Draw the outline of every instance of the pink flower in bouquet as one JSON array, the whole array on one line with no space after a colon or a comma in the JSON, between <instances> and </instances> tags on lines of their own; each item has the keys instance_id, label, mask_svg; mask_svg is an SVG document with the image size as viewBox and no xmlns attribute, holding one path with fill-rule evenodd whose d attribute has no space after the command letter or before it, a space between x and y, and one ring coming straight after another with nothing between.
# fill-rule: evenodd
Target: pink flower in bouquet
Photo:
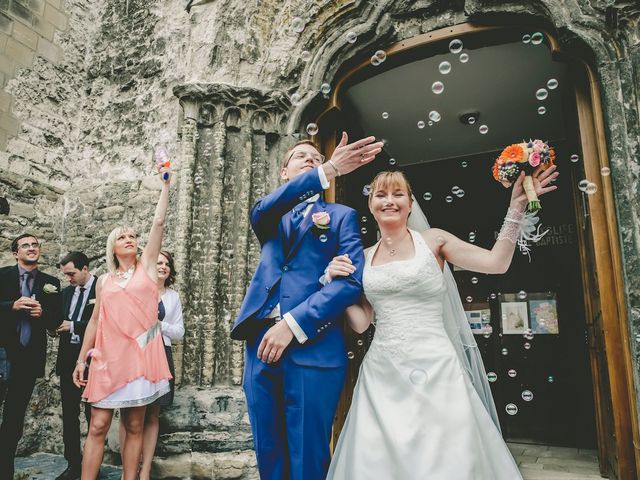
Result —
<instances>
[{"instance_id":1,"label":"pink flower in bouquet","mask_svg":"<svg viewBox=\"0 0 640 480\"><path fill-rule=\"evenodd\" d=\"M312 220L315 226L320 229L328 229L330 221L330 215L326 212L317 212L312 215Z\"/></svg>"},{"instance_id":2,"label":"pink flower in bouquet","mask_svg":"<svg viewBox=\"0 0 640 480\"><path fill-rule=\"evenodd\" d=\"M533 148L535 152L539 153L543 151L546 147L546 145L542 140L538 139L537 139L533 141Z\"/></svg>"},{"instance_id":3,"label":"pink flower in bouquet","mask_svg":"<svg viewBox=\"0 0 640 480\"><path fill-rule=\"evenodd\" d=\"M541 158L540 153L534 151L530 156L529 158L529 162L531 166L536 167L540 164ZM534 148L535 150L535 145Z\"/></svg>"}]
</instances>

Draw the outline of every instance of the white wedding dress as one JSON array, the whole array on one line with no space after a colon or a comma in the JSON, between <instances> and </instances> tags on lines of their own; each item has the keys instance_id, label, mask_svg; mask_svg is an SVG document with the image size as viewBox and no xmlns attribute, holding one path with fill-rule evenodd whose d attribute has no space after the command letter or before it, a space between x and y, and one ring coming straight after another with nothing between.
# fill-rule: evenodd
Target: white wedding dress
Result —
<instances>
[{"instance_id":1,"label":"white wedding dress","mask_svg":"<svg viewBox=\"0 0 640 480\"><path fill-rule=\"evenodd\" d=\"M364 291L374 310L376 322L375 336L361 366L349 413L335 450L327 478L337 480L511 480L522 478L511 454L462 366L443 325L443 299L446 288L441 269L435 257L419 233L411 231L416 253L413 259L372 266L371 262L378 245L368 252L363 276Z\"/></svg>"}]
</instances>

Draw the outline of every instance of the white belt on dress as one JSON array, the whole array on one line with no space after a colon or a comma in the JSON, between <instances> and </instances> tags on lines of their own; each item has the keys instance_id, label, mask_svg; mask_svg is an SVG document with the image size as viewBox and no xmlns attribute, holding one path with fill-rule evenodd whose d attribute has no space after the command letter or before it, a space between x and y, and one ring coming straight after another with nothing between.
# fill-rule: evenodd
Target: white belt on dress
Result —
<instances>
[{"instance_id":1,"label":"white belt on dress","mask_svg":"<svg viewBox=\"0 0 640 480\"><path fill-rule=\"evenodd\" d=\"M141 348L145 348L161 331L161 324L159 320L155 324L146 331L137 337L136 340L140 347Z\"/></svg>"}]
</instances>

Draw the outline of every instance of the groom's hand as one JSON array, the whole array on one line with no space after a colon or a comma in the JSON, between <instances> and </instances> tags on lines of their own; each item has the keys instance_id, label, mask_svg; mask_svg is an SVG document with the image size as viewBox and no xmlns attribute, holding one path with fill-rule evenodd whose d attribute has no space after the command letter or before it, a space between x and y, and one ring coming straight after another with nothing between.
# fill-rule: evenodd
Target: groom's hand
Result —
<instances>
[{"instance_id":1,"label":"groom's hand","mask_svg":"<svg viewBox=\"0 0 640 480\"><path fill-rule=\"evenodd\" d=\"M376 155L382 151L383 142L376 142L373 136L367 137L352 143L348 145L348 137L345 131L343 132L341 141L335 149L330 160L322 166L328 181L330 181L338 175L345 175L362 166L374 160Z\"/></svg>"},{"instance_id":2,"label":"groom's hand","mask_svg":"<svg viewBox=\"0 0 640 480\"><path fill-rule=\"evenodd\" d=\"M277 362L288 345L289 345L293 338L293 333L285 320L281 320L269 329L265 334L259 346L257 355L259 359L266 363L273 363Z\"/></svg>"}]
</instances>

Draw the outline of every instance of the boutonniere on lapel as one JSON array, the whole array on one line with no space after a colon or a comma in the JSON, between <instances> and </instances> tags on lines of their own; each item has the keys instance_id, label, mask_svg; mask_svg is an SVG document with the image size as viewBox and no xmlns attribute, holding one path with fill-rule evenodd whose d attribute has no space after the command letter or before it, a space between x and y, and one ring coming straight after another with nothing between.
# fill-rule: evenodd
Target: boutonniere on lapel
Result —
<instances>
[{"instance_id":1,"label":"boutonniere on lapel","mask_svg":"<svg viewBox=\"0 0 640 480\"><path fill-rule=\"evenodd\" d=\"M323 211L321 212L317 212L312 215L312 221L316 229L321 230L328 230L331 218L328 212Z\"/></svg>"},{"instance_id":2,"label":"boutonniere on lapel","mask_svg":"<svg viewBox=\"0 0 640 480\"><path fill-rule=\"evenodd\" d=\"M327 242L327 235L324 234L329 230L331 218L328 212L324 211L320 212L317 212L312 215L312 221L314 225L313 231L319 239L323 242Z\"/></svg>"},{"instance_id":3,"label":"boutonniere on lapel","mask_svg":"<svg viewBox=\"0 0 640 480\"><path fill-rule=\"evenodd\" d=\"M56 293L58 293L58 289L55 285L47 283L43 287L43 292L47 294Z\"/></svg>"}]
</instances>

